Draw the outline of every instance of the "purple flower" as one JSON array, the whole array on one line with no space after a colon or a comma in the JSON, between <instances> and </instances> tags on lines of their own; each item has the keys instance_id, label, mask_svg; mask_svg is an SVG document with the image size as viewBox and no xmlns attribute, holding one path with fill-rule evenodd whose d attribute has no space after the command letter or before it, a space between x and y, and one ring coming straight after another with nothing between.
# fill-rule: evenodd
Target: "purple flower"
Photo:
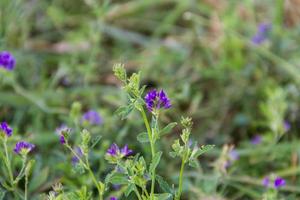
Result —
<instances>
[{"instance_id":1,"label":"purple flower","mask_svg":"<svg viewBox=\"0 0 300 200\"><path fill-rule=\"evenodd\" d=\"M0 53L0 67L4 67L3 68L10 71L14 69L15 65L15 59L11 53L7 51L3 51L1 52Z\"/></svg>"},{"instance_id":2,"label":"purple flower","mask_svg":"<svg viewBox=\"0 0 300 200\"><path fill-rule=\"evenodd\" d=\"M262 137L259 135L255 135L251 140L251 144L256 145L260 144L262 141Z\"/></svg>"},{"instance_id":3,"label":"purple flower","mask_svg":"<svg viewBox=\"0 0 300 200\"><path fill-rule=\"evenodd\" d=\"M64 135L60 135L60 142L61 144L65 144L66 142L65 136Z\"/></svg>"},{"instance_id":4,"label":"purple flower","mask_svg":"<svg viewBox=\"0 0 300 200\"><path fill-rule=\"evenodd\" d=\"M81 121L82 122L87 122L92 125L99 125L103 123L103 119L102 118L97 111L93 110L91 110L87 111L87 112L83 114Z\"/></svg>"},{"instance_id":5,"label":"purple flower","mask_svg":"<svg viewBox=\"0 0 300 200\"><path fill-rule=\"evenodd\" d=\"M18 154L22 153L26 154L33 150L35 147L35 145L27 142L25 141L19 141L21 142L17 142L14 149L14 152Z\"/></svg>"},{"instance_id":6,"label":"purple flower","mask_svg":"<svg viewBox=\"0 0 300 200\"><path fill-rule=\"evenodd\" d=\"M83 155L83 153L80 147L76 147L75 150L75 152L77 156L74 155L71 160L73 165L77 164L79 161L79 157L80 159Z\"/></svg>"},{"instance_id":7,"label":"purple flower","mask_svg":"<svg viewBox=\"0 0 300 200\"><path fill-rule=\"evenodd\" d=\"M229 156L230 160L234 161L239 159L239 155L237 151L236 150L232 150L229 152Z\"/></svg>"},{"instance_id":8,"label":"purple flower","mask_svg":"<svg viewBox=\"0 0 300 200\"><path fill-rule=\"evenodd\" d=\"M12 134L12 128L10 128L8 124L5 122L1 122L0 125L0 129L1 129L3 133L5 133L7 137L10 137Z\"/></svg>"},{"instance_id":9,"label":"purple flower","mask_svg":"<svg viewBox=\"0 0 300 200\"><path fill-rule=\"evenodd\" d=\"M124 157L128 156L133 153L133 151L129 149L127 144L121 149L121 153Z\"/></svg>"},{"instance_id":10,"label":"purple flower","mask_svg":"<svg viewBox=\"0 0 300 200\"><path fill-rule=\"evenodd\" d=\"M118 144L113 143L107 151L107 155L108 154L114 157L118 155L116 154L119 154L120 150L118 146L116 145Z\"/></svg>"},{"instance_id":11,"label":"purple flower","mask_svg":"<svg viewBox=\"0 0 300 200\"><path fill-rule=\"evenodd\" d=\"M253 43L258 45L262 43L267 39L268 33L271 28L271 24L266 23L263 23L259 24L259 25L257 29L257 33L252 37L252 41Z\"/></svg>"},{"instance_id":12,"label":"purple flower","mask_svg":"<svg viewBox=\"0 0 300 200\"><path fill-rule=\"evenodd\" d=\"M67 125L63 124L60 125L60 126L56 128L55 132L57 135L61 135L61 134L70 132L71 130Z\"/></svg>"},{"instance_id":13,"label":"purple flower","mask_svg":"<svg viewBox=\"0 0 300 200\"><path fill-rule=\"evenodd\" d=\"M133 153L133 151L129 149L127 143L120 151L120 149L117 144L113 143L107 151L107 154L113 157L121 156L122 158L128 156Z\"/></svg>"},{"instance_id":14,"label":"purple flower","mask_svg":"<svg viewBox=\"0 0 300 200\"><path fill-rule=\"evenodd\" d=\"M262 181L263 186L268 187L269 187L270 179L268 176L266 177L264 177L264 179Z\"/></svg>"},{"instance_id":15,"label":"purple flower","mask_svg":"<svg viewBox=\"0 0 300 200\"><path fill-rule=\"evenodd\" d=\"M119 200L115 197L110 197L110 200Z\"/></svg>"},{"instance_id":16,"label":"purple flower","mask_svg":"<svg viewBox=\"0 0 300 200\"><path fill-rule=\"evenodd\" d=\"M284 121L283 125L285 132L287 132L291 129L291 125L288 121Z\"/></svg>"},{"instance_id":17,"label":"purple flower","mask_svg":"<svg viewBox=\"0 0 300 200\"><path fill-rule=\"evenodd\" d=\"M154 90L149 91L146 95L145 98L146 105L148 110L151 112L154 110L152 109L159 109L163 107L163 108L167 109L171 107L171 103L169 98L167 96L163 90L160 90L159 92L154 89Z\"/></svg>"},{"instance_id":18,"label":"purple flower","mask_svg":"<svg viewBox=\"0 0 300 200\"><path fill-rule=\"evenodd\" d=\"M285 186L286 182L283 178L279 177L277 177L274 181L274 187L277 189L281 187Z\"/></svg>"}]
</instances>

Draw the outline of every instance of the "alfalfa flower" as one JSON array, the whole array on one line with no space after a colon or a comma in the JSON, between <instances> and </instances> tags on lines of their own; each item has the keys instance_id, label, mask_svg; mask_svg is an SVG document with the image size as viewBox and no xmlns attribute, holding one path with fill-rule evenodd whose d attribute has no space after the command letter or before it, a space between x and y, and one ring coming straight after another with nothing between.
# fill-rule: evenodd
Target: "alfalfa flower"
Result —
<instances>
[{"instance_id":1,"label":"alfalfa flower","mask_svg":"<svg viewBox=\"0 0 300 200\"><path fill-rule=\"evenodd\" d=\"M13 131L11 127L6 123L8 122L1 122L0 125L0 130L8 137L10 137L11 136Z\"/></svg>"},{"instance_id":2,"label":"alfalfa flower","mask_svg":"<svg viewBox=\"0 0 300 200\"><path fill-rule=\"evenodd\" d=\"M119 200L115 197L110 197L110 200Z\"/></svg>"},{"instance_id":3,"label":"alfalfa flower","mask_svg":"<svg viewBox=\"0 0 300 200\"><path fill-rule=\"evenodd\" d=\"M82 115L81 122L83 123L87 123L91 125L99 125L103 123L103 119L102 118L98 112L94 110L90 110L86 112Z\"/></svg>"},{"instance_id":4,"label":"alfalfa flower","mask_svg":"<svg viewBox=\"0 0 300 200\"><path fill-rule=\"evenodd\" d=\"M4 67L3 68L10 71L14 69L15 65L16 62L14 57L10 52L6 51L1 51L0 54L0 67Z\"/></svg>"},{"instance_id":5,"label":"alfalfa flower","mask_svg":"<svg viewBox=\"0 0 300 200\"><path fill-rule=\"evenodd\" d=\"M57 128L56 128L55 132L58 136L59 134L59 139L61 144L65 144L66 142L66 140L70 132L71 132L71 128L70 128L64 124L62 124L62 125Z\"/></svg>"},{"instance_id":6,"label":"alfalfa flower","mask_svg":"<svg viewBox=\"0 0 300 200\"><path fill-rule=\"evenodd\" d=\"M291 124L287 121L285 120L283 124L284 130L286 132L288 132L291 128Z\"/></svg>"},{"instance_id":7,"label":"alfalfa flower","mask_svg":"<svg viewBox=\"0 0 300 200\"><path fill-rule=\"evenodd\" d=\"M15 153L20 154L26 154L32 151L35 147L35 145L25 141L20 141L16 143L14 150Z\"/></svg>"},{"instance_id":8,"label":"alfalfa flower","mask_svg":"<svg viewBox=\"0 0 300 200\"><path fill-rule=\"evenodd\" d=\"M113 143L107 151L107 153L106 151L107 156L116 158L118 157L122 158L128 156L134 152L130 149L129 149L127 144L122 148L120 149L118 145L114 143Z\"/></svg>"},{"instance_id":9,"label":"alfalfa flower","mask_svg":"<svg viewBox=\"0 0 300 200\"><path fill-rule=\"evenodd\" d=\"M148 110L151 112L155 109L158 109L163 108L167 109L171 107L171 103L169 98L167 97L166 93L162 90L158 91L154 89L153 89L146 94L145 98L145 102Z\"/></svg>"},{"instance_id":10,"label":"alfalfa flower","mask_svg":"<svg viewBox=\"0 0 300 200\"><path fill-rule=\"evenodd\" d=\"M274 186L277 190L278 189L281 187L285 186L286 182L283 178L279 177L277 177L274 181Z\"/></svg>"},{"instance_id":11,"label":"alfalfa flower","mask_svg":"<svg viewBox=\"0 0 300 200\"><path fill-rule=\"evenodd\" d=\"M262 23L258 26L256 34L252 37L252 41L253 43L258 45L262 43L266 40L268 36L268 32L269 32L271 28L271 24L266 23Z\"/></svg>"}]
</instances>

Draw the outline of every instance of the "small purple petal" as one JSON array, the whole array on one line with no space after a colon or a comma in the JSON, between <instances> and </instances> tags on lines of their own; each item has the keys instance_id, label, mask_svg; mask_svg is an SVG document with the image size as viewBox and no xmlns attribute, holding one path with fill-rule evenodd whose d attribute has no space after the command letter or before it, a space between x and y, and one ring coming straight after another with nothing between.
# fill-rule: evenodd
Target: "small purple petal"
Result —
<instances>
[{"instance_id":1,"label":"small purple petal","mask_svg":"<svg viewBox=\"0 0 300 200\"><path fill-rule=\"evenodd\" d=\"M133 153L133 151L129 149L127 143L121 150L121 154L125 157Z\"/></svg>"},{"instance_id":2,"label":"small purple petal","mask_svg":"<svg viewBox=\"0 0 300 200\"><path fill-rule=\"evenodd\" d=\"M120 150L117 144L113 143L107 151L107 155L108 153L109 155L114 157L118 155L120 152Z\"/></svg>"},{"instance_id":3,"label":"small purple petal","mask_svg":"<svg viewBox=\"0 0 300 200\"><path fill-rule=\"evenodd\" d=\"M258 45L262 43L266 40L268 36L268 32L269 32L271 28L271 24L266 23L263 23L259 24L259 25L257 29L257 33L252 37L252 43L256 44Z\"/></svg>"},{"instance_id":4,"label":"small purple petal","mask_svg":"<svg viewBox=\"0 0 300 200\"><path fill-rule=\"evenodd\" d=\"M286 182L283 178L279 177L277 177L274 181L274 187L277 189L281 187L285 186Z\"/></svg>"},{"instance_id":5,"label":"small purple petal","mask_svg":"<svg viewBox=\"0 0 300 200\"><path fill-rule=\"evenodd\" d=\"M102 118L97 111L93 110L91 110L87 111L87 112L83 114L82 118L82 122L86 121L90 123L92 125L99 125L103 123L103 119Z\"/></svg>"},{"instance_id":6,"label":"small purple petal","mask_svg":"<svg viewBox=\"0 0 300 200\"><path fill-rule=\"evenodd\" d=\"M287 132L291 129L291 125L288 121L284 121L284 124L283 124L285 132Z\"/></svg>"},{"instance_id":7,"label":"small purple petal","mask_svg":"<svg viewBox=\"0 0 300 200\"><path fill-rule=\"evenodd\" d=\"M19 141L21 142L17 142L15 146L14 151L15 153L20 154L23 150L27 150L28 152L28 153L34 149L35 147L36 146L32 144L25 141Z\"/></svg>"},{"instance_id":8,"label":"small purple petal","mask_svg":"<svg viewBox=\"0 0 300 200\"><path fill-rule=\"evenodd\" d=\"M60 142L61 144L65 144L66 142L65 137L62 135L60 135Z\"/></svg>"},{"instance_id":9,"label":"small purple petal","mask_svg":"<svg viewBox=\"0 0 300 200\"><path fill-rule=\"evenodd\" d=\"M256 145L260 144L262 141L262 137L259 135L254 136L251 140L251 144Z\"/></svg>"},{"instance_id":10,"label":"small purple petal","mask_svg":"<svg viewBox=\"0 0 300 200\"><path fill-rule=\"evenodd\" d=\"M239 158L239 153L235 150L231 150L229 153L229 158L233 161L240 159Z\"/></svg>"},{"instance_id":11,"label":"small purple petal","mask_svg":"<svg viewBox=\"0 0 300 200\"><path fill-rule=\"evenodd\" d=\"M5 122L1 122L0 125L0 130L1 130L5 133L7 137L10 137L12 134L12 128L10 128L8 124Z\"/></svg>"}]
</instances>

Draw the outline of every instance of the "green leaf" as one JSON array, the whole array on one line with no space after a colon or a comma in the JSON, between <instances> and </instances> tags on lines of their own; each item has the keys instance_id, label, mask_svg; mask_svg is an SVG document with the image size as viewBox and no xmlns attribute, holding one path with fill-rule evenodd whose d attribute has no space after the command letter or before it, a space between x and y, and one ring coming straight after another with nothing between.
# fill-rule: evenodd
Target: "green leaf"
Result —
<instances>
[{"instance_id":1,"label":"green leaf","mask_svg":"<svg viewBox=\"0 0 300 200\"><path fill-rule=\"evenodd\" d=\"M38 170L40 171L35 170L32 180L30 182L29 187L29 191L33 191L37 189L46 182L49 174L49 168L45 168L41 170Z\"/></svg>"},{"instance_id":2,"label":"green leaf","mask_svg":"<svg viewBox=\"0 0 300 200\"><path fill-rule=\"evenodd\" d=\"M126 118L127 118L127 117L131 112L133 110L134 106L133 104L130 104L126 106L122 106L117 109L115 113L120 116L122 120Z\"/></svg>"},{"instance_id":3,"label":"green leaf","mask_svg":"<svg viewBox=\"0 0 300 200\"><path fill-rule=\"evenodd\" d=\"M100 135L96 136L96 137L92 139L91 144L92 142L91 147L92 148L94 148L98 143L101 139L102 137L103 136Z\"/></svg>"},{"instance_id":4,"label":"green leaf","mask_svg":"<svg viewBox=\"0 0 300 200\"><path fill-rule=\"evenodd\" d=\"M161 137L168 134L169 132L170 134L170 131L178 124L175 122L171 122L173 123L170 123L162 129L159 133L160 137Z\"/></svg>"},{"instance_id":5,"label":"green leaf","mask_svg":"<svg viewBox=\"0 0 300 200\"><path fill-rule=\"evenodd\" d=\"M201 155L209 151L214 148L214 145L205 145L201 146L198 150L197 148L196 152L193 152L191 157L194 158L196 158Z\"/></svg>"},{"instance_id":6,"label":"green leaf","mask_svg":"<svg viewBox=\"0 0 300 200\"><path fill-rule=\"evenodd\" d=\"M167 193L163 193L161 194L155 194L154 197L155 200L172 200L172 194Z\"/></svg>"},{"instance_id":7,"label":"green leaf","mask_svg":"<svg viewBox=\"0 0 300 200\"><path fill-rule=\"evenodd\" d=\"M135 185L131 183L131 185L130 183L124 193L126 197L128 197L130 193L134 191Z\"/></svg>"},{"instance_id":8,"label":"green leaf","mask_svg":"<svg viewBox=\"0 0 300 200\"><path fill-rule=\"evenodd\" d=\"M146 143L149 142L148 134L146 132L142 132L144 133L140 133L137 137L137 140L142 143Z\"/></svg>"},{"instance_id":9,"label":"green leaf","mask_svg":"<svg viewBox=\"0 0 300 200\"><path fill-rule=\"evenodd\" d=\"M199 162L198 164L197 160L193 159L190 159L189 162L189 166L196 168L200 167L199 166Z\"/></svg>"},{"instance_id":10,"label":"green leaf","mask_svg":"<svg viewBox=\"0 0 300 200\"><path fill-rule=\"evenodd\" d=\"M151 174L154 170L155 170L159 163L161 158L162 152L160 151L161 152L157 152L152 160L152 162L151 162L149 170Z\"/></svg>"},{"instance_id":11,"label":"green leaf","mask_svg":"<svg viewBox=\"0 0 300 200\"><path fill-rule=\"evenodd\" d=\"M116 173L114 174L110 177L110 178L109 182L113 184L117 184L121 185L126 184L128 183L128 179L127 176L123 175L125 174Z\"/></svg>"},{"instance_id":12,"label":"green leaf","mask_svg":"<svg viewBox=\"0 0 300 200\"><path fill-rule=\"evenodd\" d=\"M160 187L164 192L173 194L173 190L169 185L163 178L164 177L162 177L158 175L156 175L156 179L159 184Z\"/></svg>"},{"instance_id":13,"label":"green leaf","mask_svg":"<svg viewBox=\"0 0 300 200\"><path fill-rule=\"evenodd\" d=\"M0 188L0 200L3 200L5 196L6 192L6 191Z\"/></svg>"}]
</instances>

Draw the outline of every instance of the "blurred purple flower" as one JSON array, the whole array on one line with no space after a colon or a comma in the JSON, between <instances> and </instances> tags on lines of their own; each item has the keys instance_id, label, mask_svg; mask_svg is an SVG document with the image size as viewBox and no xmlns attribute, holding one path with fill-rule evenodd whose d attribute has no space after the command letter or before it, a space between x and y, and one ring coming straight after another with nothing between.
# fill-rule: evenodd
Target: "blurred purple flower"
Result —
<instances>
[{"instance_id":1,"label":"blurred purple flower","mask_svg":"<svg viewBox=\"0 0 300 200\"><path fill-rule=\"evenodd\" d=\"M119 200L115 197L110 197L110 200Z\"/></svg>"},{"instance_id":2,"label":"blurred purple flower","mask_svg":"<svg viewBox=\"0 0 300 200\"><path fill-rule=\"evenodd\" d=\"M291 129L291 125L288 121L284 121L283 125L285 132L287 132Z\"/></svg>"},{"instance_id":3,"label":"blurred purple flower","mask_svg":"<svg viewBox=\"0 0 300 200\"><path fill-rule=\"evenodd\" d=\"M285 186L286 182L283 178L279 177L277 177L274 181L274 187L277 189L281 187Z\"/></svg>"},{"instance_id":4,"label":"blurred purple flower","mask_svg":"<svg viewBox=\"0 0 300 200\"><path fill-rule=\"evenodd\" d=\"M61 144L65 144L66 142L64 135L60 135L60 142Z\"/></svg>"},{"instance_id":5,"label":"blurred purple flower","mask_svg":"<svg viewBox=\"0 0 300 200\"><path fill-rule=\"evenodd\" d=\"M271 28L271 24L266 23L262 23L258 26L256 34L252 37L252 41L253 43L258 45L262 43L267 39L268 33L269 32Z\"/></svg>"},{"instance_id":6,"label":"blurred purple flower","mask_svg":"<svg viewBox=\"0 0 300 200\"><path fill-rule=\"evenodd\" d=\"M73 165L76 165L79 161L79 157L80 159L83 155L83 153L80 147L76 147L75 150L75 152L77 156L74 155L71 160Z\"/></svg>"},{"instance_id":7,"label":"blurred purple flower","mask_svg":"<svg viewBox=\"0 0 300 200\"><path fill-rule=\"evenodd\" d=\"M148 110L151 112L154 110L152 109L159 109L163 107L163 108L167 109L171 107L171 103L169 98L167 97L166 93L162 90L161 90L158 92L157 90L153 89L146 94L145 99L146 105Z\"/></svg>"},{"instance_id":8,"label":"blurred purple flower","mask_svg":"<svg viewBox=\"0 0 300 200\"><path fill-rule=\"evenodd\" d=\"M133 151L129 149L127 143L120 151L120 149L117 144L113 143L107 151L107 154L113 157L117 157L117 156L121 155L121 157L125 157L128 156L133 153Z\"/></svg>"},{"instance_id":9,"label":"blurred purple flower","mask_svg":"<svg viewBox=\"0 0 300 200\"><path fill-rule=\"evenodd\" d=\"M269 187L270 180L268 176L266 178L265 176L263 180L262 181L262 185L266 187Z\"/></svg>"},{"instance_id":10,"label":"blurred purple flower","mask_svg":"<svg viewBox=\"0 0 300 200\"><path fill-rule=\"evenodd\" d=\"M235 150L234 149L229 152L229 156L230 160L234 161L239 159L239 153Z\"/></svg>"},{"instance_id":11,"label":"blurred purple flower","mask_svg":"<svg viewBox=\"0 0 300 200\"><path fill-rule=\"evenodd\" d=\"M10 71L14 69L16 61L15 60L15 59L11 53L7 51L4 51L0 52L0 67L4 67L3 68Z\"/></svg>"},{"instance_id":12,"label":"blurred purple flower","mask_svg":"<svg viewBox=\"0 0 300 200\"><path fill-rule=\"evenodd\" d=\"M260 144L262 141L262 137L259 135L255 135L251 140L251 144L256 145Z\"/></svg>"},{"instance_id":13,"label":"blurred purple flower","mask_svg":"<svg viewBox=\"0 0 300 200\"><path fill-rule=\"evenodd\" d=\"M81 121L82 123L86 121L87 122L92 125L99 125L103 123L103 119L102 118L97 111L93 110L88 110L90 111L85 112L82 117Z\"/></svg>"},{"instance_id":14,"label":"blurred purple flower","mask_svg":"<svg viewBox=\"0 0 300 200\"><path fill-rule=\"evenodd\" d=\"M28 153L34 149L35 147L35 145L27 142L25 141L19 141L21 142L17 142L14 149L14 152L18 154L23 153L21 152L26 151L26 153Z\"/></svg>"},{"instance_id":15,"label":"blurred purple flower","mask_svg":"<svg viewBox=\"0 0 300 200\"><path fill-rule=\"evenodd\" d=\"M64 133L70 132L71 130L67 125L63 124L60 125L60 126L56 128L55 133L58 135L60 135Z\"/></svg>"},{"instance_id":16,"label":"blurred purple flower","mask_svg":"<svg viewBox=\"0 0 300 200\"><path fill-rule=\"evenodd\" d=\"M3 133L5 133L7 137L10 137L12 134L12 128L6 123L8 122L1 122L0 125L0 129L1 129Z\"/></svg>"}]
</instances>

